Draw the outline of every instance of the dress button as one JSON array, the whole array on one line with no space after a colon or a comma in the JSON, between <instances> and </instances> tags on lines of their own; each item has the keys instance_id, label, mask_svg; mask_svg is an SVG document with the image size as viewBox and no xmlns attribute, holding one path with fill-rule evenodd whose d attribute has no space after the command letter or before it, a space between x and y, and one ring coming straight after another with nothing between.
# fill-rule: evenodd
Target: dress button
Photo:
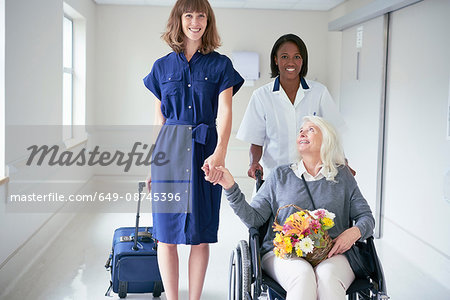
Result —
<instances>
[{"instance_id":1,"label":"dress button","mask_svg":"<svg viewBox=\"0 0 450 300\"><path fill-rule=\"evenodd\" d=\"M191 84L188 84L188 87L191 87Z\"/></svg>"},{"instance_id":2,"label":"dress button","mask_svg":"<svg viewBox=\"0 0 450 300\"><path fill-rule=\"evenodd\" d=\"M187 148L187 151L190 151L190 148Z\"/></svg>"},{"instance_id":3,"label":"dress button","mask_svg":"<svg viewBox=\"0 0 450 300\"><path fill-rule=\"evenodd\" d=\"M169 77L168 80L171 80L171 77Z\"/></svg>"},{"instance_id":4,"label":"dress button","mask_svg":"<svg viewBox=\"0 0 450 300\"><path fill-rule=\"evenodd\" d=\"M189 105L188 108L191 109L193 107Z\"/></svg>"},{"instance_id":5,"label":"dress button","mask_svg":"<svg viewBox=\"0 0 450 300\"><path fill-rule=\"evenodd\" d=\"M189 169L186 169L186 172L189 172Z\"/></svg>"},{"instance_id":6,"label":"dress button","mask_svg":"<svg viewBox=\"0 0 450 300\"><path fill-rule=\"evenodd\" d=\"M207 76L206 78L205 76L205 80L208 80Z\"/></svg>"},{"instance_id":7,"label":"dress button","mask_svg":"<svg viewBox=\"0 0 450 300\"><path fill-rule=\"evenodd\" d=\"M187 128L190 130L192 130L192 127L190 126Z\"/></svg>"}]
</instances>

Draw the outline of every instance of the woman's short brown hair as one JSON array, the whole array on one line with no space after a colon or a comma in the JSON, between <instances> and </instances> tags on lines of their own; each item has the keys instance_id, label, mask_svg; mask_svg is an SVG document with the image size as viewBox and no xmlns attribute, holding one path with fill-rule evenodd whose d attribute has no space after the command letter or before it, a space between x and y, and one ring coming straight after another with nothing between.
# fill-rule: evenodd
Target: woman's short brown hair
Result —
<instances>
[{"instance_id":1,"label":"woman's short brown hair","mask_svg":"<svg viewBox=\"0 0 450 300\"><path fill-rule=\"evenodd\" d=\"M220 37L217 31L215 16L213 11L208 1L206 0L178 0L175 4L170 14L167 24L165 33L163 33L162 37L167 44L177 53L181 53L184 49L184 44L181 18L184 13L189 12L194 12L205 13L207 17L207 26L202 37L202 44L200 50L201 53L206 54L212 52L221 45Z\"/></svg>"}]
</instances>

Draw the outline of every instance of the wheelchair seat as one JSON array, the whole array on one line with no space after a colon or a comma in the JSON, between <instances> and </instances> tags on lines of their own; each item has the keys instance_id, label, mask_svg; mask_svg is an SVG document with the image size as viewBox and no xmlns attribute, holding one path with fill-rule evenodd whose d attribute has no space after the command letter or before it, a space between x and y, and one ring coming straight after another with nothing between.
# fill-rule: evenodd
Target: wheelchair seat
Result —
<instances>
[{"instance_id":1,"label":"wheelchair seat","mask_svg":"<svg viewBox=\"0 0 450 300\"><path fill-rule=\"evenodd\" d=\"M229 288L228 300L258 300L262 296L267 295L266 299L273 300L284 300L286 297L286 291L272 278L262 270L261 265L260 246L269 227L268 222L259 228L253 227L249 229L249 242L242 240L238 244L237 248L233 250L230 261ZM386 292L386 287L381 263L376 253L373 237L369 237L366 242L371 251L375 267L375 273L371 276L367 278L356 278L346 292L349 300L374 300L389 299Z\"/></svg>"}]
</instances>

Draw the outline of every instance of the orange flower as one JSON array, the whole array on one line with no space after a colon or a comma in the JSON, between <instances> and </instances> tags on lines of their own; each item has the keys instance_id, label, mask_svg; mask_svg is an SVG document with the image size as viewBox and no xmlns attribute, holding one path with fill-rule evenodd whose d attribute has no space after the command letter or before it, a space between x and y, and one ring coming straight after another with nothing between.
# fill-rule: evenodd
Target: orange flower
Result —
<instances>
[{"instance_id":1,"label":"orange flower","mask_svg":"<svg viewBox=\"0 0 450 300\"><path fill-rule=\"evenodd\" d=\"M308 216L300 216L300 215L296 213L297 214L293 214L293 220L289 222L290 227L292 227L292 229L284 233L287 235L294 234L299 235L309 227L310 221L310 217Z\"/></svg>"},{"instance_id":2,"label":"orange flower","mask_svg":"<svg viewBox=\"0 0 450 300\"><path fill-rule=\"evenodd\" d=\"M278 224L279 223L274 223L273 226L273 231L275 231L282 232L283 228L284 227Z\"/></svg>"}]
</instances>

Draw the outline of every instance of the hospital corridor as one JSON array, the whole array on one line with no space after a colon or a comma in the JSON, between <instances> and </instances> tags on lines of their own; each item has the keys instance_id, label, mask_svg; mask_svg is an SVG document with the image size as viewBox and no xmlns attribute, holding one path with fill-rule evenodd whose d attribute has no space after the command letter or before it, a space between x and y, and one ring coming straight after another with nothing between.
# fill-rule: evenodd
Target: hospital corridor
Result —
<instances>
[{"instance_id":1,"label":"hospital corridor","mask_svg":"<svg viewBox=\"0 0 450 300\"><path fill-rule=\"evenodd\" d=\"M322 241L322 228L338 246L344 237L352 242L372 236L382 270L371 270L372 298L344 296L348 299L450 300L450 21L450 0L100 0L0 0L0 300L34 300L175 299L172 278L178 278L178 299L194 299L200 279L205 261L207 266L200 300L285 300L267 281L266 255L257 263L264 266L263 294L256 296L257 285L253 247L242 251L242 243L250 243L246 220L263 220L270 226L257 252L267 250L267 238L276 255L296 259L321 248L308 237L309 245L300 243L309 235ZM315 202L331 205L324 182L334 191L344 185L346 198L334 212L325 216L334 222L315 231L305 230L288 241L279 237L295 229L281 211L289 204L310 203L308 222L318 225ZM264 182L258 193L253 174L262 169ZM288 299L296 299L289 284L279 282ZM312 174L308 163L312 156L322 163ZM176 275L172 244L177 244L179 271ZM209 257L189 251L204 251L203 244L209 244ZM349 195L345 179L357 187ZM353 262L348 260L348 273L356 272ZM119 269L119 259L133 267ZM347 287L339 280L343 298ZM382 274L384 287L374 278ZM235 195L240 188L246 200ZM325 169L339 161L337 169ZM354 228L360 236L349 236ZM229 173L237 184L230 184ZM145 185L151 180L151 192Z\"/></svg>"}]
</instances>

